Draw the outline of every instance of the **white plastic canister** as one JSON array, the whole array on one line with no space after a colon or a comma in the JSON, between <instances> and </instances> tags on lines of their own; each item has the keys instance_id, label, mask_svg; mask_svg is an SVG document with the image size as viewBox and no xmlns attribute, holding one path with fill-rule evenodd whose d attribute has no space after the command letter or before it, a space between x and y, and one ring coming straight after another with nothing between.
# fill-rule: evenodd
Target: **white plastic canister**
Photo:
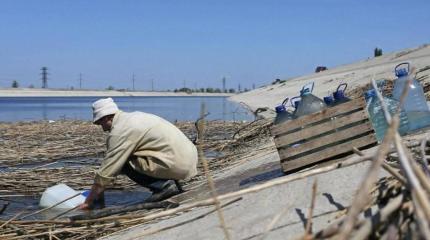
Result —
<instances>
[{"instance_id":1,"label":"white plastic canister","mask_svg":"<svg viewBox=\"0 0 430 240\"><path fill-rule=\"evenodd\" d=\"M54 186L47 188L43 193L39 203L40 207L50 207L58 203L79 193L79 192L75 190L64 184L59 184ZM79 195L56 206L53 208L60 209L70 209L75 207L84 202L86 198L81 193Z\"/></svg>"}]
</instances>

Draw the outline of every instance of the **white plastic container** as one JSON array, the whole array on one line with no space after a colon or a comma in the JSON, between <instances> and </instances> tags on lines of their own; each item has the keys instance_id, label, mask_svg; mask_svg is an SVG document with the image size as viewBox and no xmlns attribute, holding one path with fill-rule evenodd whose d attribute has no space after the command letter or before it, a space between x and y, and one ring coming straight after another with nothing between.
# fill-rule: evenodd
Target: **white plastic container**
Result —
<instances>
[{"instance_id":1,"label":"white plastic container","mask_svg":"<svg viewBox=\"0 0 430 240\"><path fill-rule=\"evenodd\" d=\"M50 207L58 203L79 193L79 192L75 190L64 184L59 184L54 186L47 188L43 193L39 203L40 207ZM75 197L60 204L53 209L70 209L75 207L79 205L84 202L86 198L81 193Z\"/></svg>"},{"instance_id":2,"label":"white plastic container","mask_svg":"<svg viewBox=\"0 0 430 240\"><path fill-rule=\"evenodd\" d=\"M409 90L404 103L403 108L408 116L409 122L409 131L413 131L419 129L430 126L430 112L423 89L420 83L419 83L414 77L410 86L409 84ZM408 82L410 63L401 63L395 67L395 71L397 78L394 83L393 96L395 100L399 101L402 94L405 86ZM403 66L407 66L407 68L400 68Z\"/></svg>"}]
</instances>

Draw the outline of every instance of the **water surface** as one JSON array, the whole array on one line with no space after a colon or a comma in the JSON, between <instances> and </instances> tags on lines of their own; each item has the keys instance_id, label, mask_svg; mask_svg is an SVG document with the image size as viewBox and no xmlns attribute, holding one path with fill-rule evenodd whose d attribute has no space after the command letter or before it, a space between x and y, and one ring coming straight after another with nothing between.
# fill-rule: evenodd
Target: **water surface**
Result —
<instances>
[{"instance_id":1,"label":"water surface","mask_svg":"<svg viewBox=\"0 0 430 240\"><path fill-rule=\"evenodd\" d=\"M253 116L237 103L229 101L226 97L112 97L121 110L129 112L134 111L141 111L151 113L162 117L170 121L194 121L199 118L201 106L204 103L206 110L209 114L205 119L212 120L253 120ZM83 120L92 120L92 115L91 104L101 97L0 97L0 121L6 122L48 120L70 119Z\"/></svg>"}]
</instances>

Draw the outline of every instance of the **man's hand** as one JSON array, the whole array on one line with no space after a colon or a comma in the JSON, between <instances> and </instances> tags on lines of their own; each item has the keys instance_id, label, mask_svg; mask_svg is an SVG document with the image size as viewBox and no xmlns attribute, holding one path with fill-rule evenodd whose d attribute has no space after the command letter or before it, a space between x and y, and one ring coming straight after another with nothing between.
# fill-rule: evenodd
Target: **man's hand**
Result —
<instances>
[{"instance_id":1,"label":"man's hand","mask_svg":"<svg viewBox=\"0 0 430 240\"><path fill-rule=\"evenodd\" d=\"M89 210L93 208L94 207L94 203L100 199L104 199L104 192L105 188L102 186L98 184L93 184L93 185L88 196L85 201L85 202L79 205L79 209L84 210Z\"/></svg>"},{"instance_id":2,"label":"man's hand","mask_svg":"<svg viewBox=\"0 0 430 240\"><path fill-rule=\"evenodd\" d=\"M85 203L80 204L78 208L81 210L90 210L90 205L89 204L84 202Z\"/></svg>"}]
</instances>

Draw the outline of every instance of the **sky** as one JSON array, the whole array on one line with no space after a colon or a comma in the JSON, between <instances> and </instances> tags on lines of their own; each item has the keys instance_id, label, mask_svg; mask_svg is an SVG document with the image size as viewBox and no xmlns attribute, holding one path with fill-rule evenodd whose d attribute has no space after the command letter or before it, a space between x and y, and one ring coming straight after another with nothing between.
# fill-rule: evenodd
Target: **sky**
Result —
<instances>
[{"instance_id":1,"label":"sky","mask_svg":"<svg viewBox=\"0 0 430 240\"><path fill-rule=\"evenodd\" d=\"M222 88L222 78L226 79L226 88L251 88L269 84L277 78L286 79L311 73L320 65L331 67L350 63L372 57L375 46L387 53L430 43L430 1L426 0L313 0L185 0L181 1L165 0L72 0L0 0L0 87L10 87L13 80L17 80L21 87L41 87L41 67L48 67L48 88L67 88L104 89L111 86L117 89L133 89L133 76L135 90L164 90L184 87L193 88Z\"/></svg>"}]
</instances>

